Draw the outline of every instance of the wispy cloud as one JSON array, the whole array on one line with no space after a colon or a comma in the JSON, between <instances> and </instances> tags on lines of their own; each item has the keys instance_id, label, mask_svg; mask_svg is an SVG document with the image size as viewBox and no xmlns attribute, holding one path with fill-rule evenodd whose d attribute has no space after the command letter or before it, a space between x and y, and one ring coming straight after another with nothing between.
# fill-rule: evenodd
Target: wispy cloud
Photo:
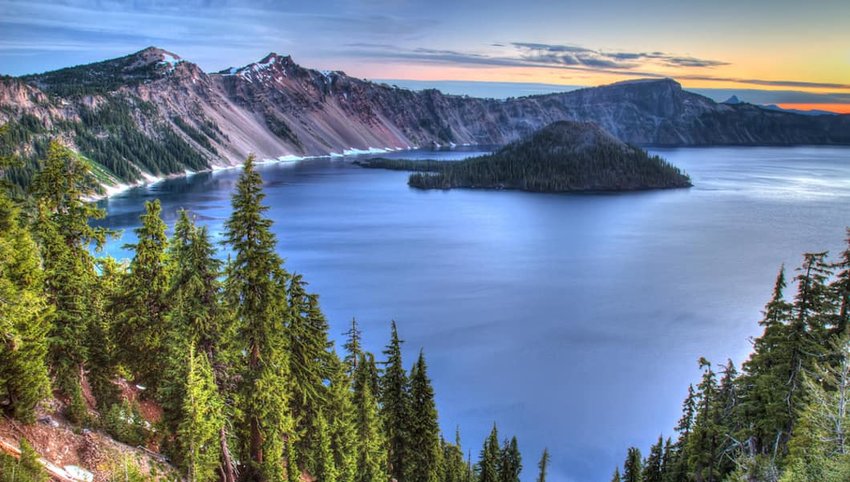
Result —
<instances>
[{"instance_id":1,"label":"wispy cloud","mask_svg":"<svg viewBox=\"0 0 850 482\"><path fill-rule=\"evenodd\" d=\"M560 65L597 67L615 69L634 69L644 67L651 62L671 67L714 67L728 65L728 62L672 54L658 51L652 52L607 51L592 49L580 46L553 44L515 42L510 44L520 51L520 58L537 63Z\"/></svg>"},{"instance_id":2,"label":"wispy cloud","mask_svg":"<svg viewBox=\"0 0 850 482\"><path fill-rule=\"evenodd\" d=\"M629 77L665 78L671 76L679 80L697 80L701 81L734 83L775 87L834 89L850 89L850 84L829 82L819 82L778 79L762 79L693 73L695 68L710 68L731 65L727 62L661 52L607 52L578 46L515 42L509 44L495 43L489 45L498 49L495 53L482 53L457 50L443 50L424 48L406 48L384 43L353 43L345 45L345 54L363 58L400 60L418 63L452 65L471 67L517 67L564 70ZM656 69L659 65L668 67L662 74Z\"/></svg>"}]
</instances>

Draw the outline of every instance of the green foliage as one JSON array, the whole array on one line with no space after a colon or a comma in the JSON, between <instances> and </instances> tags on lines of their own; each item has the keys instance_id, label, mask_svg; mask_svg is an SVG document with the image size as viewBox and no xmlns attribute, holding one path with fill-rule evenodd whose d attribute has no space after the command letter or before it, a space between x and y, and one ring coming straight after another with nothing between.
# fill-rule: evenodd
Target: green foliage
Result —
<instances>
[{"instance_id":1,"label":"green foliage","mask_svg":"<svg viewBox=\"0 0 850 482\"><path fill-rule=\"evenodd\" d=\"M33 448L26 439L20 439L20 446L21 454L19 459L0 453L0 482L47 482L49 479L48 475L39 461L39 455Z\"/></svg>"},{"instance_id":2,"label":"green foliage","mask_svg":"<svg viewBox=\"0 0 850 482\"><path fill-rule=\"evenodd\" d=\"M33 196L37 205L35 232L41 248L45 279L45 292L53 308L50 352L53 369L56 373L60 388L67 391L78 384L87 355L86 339L96 306L93 296L97 282L93 259L89 251L90 244L100 248L109 233L104 229L90 227L89 220L103 218L104 211L86 202L85 198L93 193L93 182L85 166L75 154L57 142L52 142L43 168L33 182Z\"/></svg>"},{"instance_id":3,"label":"green foliage","mask_svg":"<svg viewBox=\"0 0 850 482\"><path fill-rule=\"evenodd\" d=\"M167 243L165 223L161 220L161 208L159 200L145 203L145 212L141 217L141 226L135 229L137 243L124 246L135 253L129 267L129 273L124 278L118 303L119 316L116 325L118 338L122 340L120 347L121 361L149 388L155 393L160 384L160 379L164 366L161 355L164 345L164 337L168 330L166 316L169 306L167 298L168 278L166 271L165 252Z\"/></svg>"},{"instance_id":4,"label":"green foliage","mask_svg":"<svg viewBox=\"0 0 850 482\"><path fill-rule=\"evenodd\" d=\"M433 388L427 374L427 366L425 362L424 354L421 350L418 359L411 370L410 381L410 397L408 435L409 447L414 448L409 451L405 464L406 476L404 480L410 482L436 482L438 479L442 454L440 443L440 435L437 410L435 405Z\"/></svg>"},{"instance_id":5,"label":"green foliage","mask_svg":"<svg viewBox=\"0 0 850 482\"><path fill-rule=\"evenodd\" d=\"M501 452L501 457L499 465L499 480L502 482L519 482L522 468L521 458L516 437L512 437L510 441L505 440Z\"/></svg>"},{"instance_id":6,"label":"green foliage","mask_svg":"<svg viewBox=\"0 0 850 482\"><path fill-rule=\"evenodd\" d=\"M37 404L49 395L50 389L47 366L49 319L50 311L43 292L44 283L38 249L30 233L21 225L18 210L6 195L0 191L0 399L10 400L6 410L18 420L29 423L34 421L34 410Z\"/></svg>"},{"instance_id":7,"label":"green foliage","mask_svg":"<svg viewBox=\"0 0 850 482\"><path fill-rule=\"evenodd\" d=\"M538 482L546 482L548 467L550 460L550 455L548 449L544 449L543 453L539 462L538 463L538 467L539 471L538 476L536 480Z\"/></svg>"},{"instance_id":8,"label":"green foliage","mask_svg":"<svg viewBox=\"0 0 850 482\"><path fill-rule=\"evenodd\" d=\"M632 447L628 449L627 457L624 464L624 469L622 477L622 482L640 482L642 479L642 471L643 471L641 454L639 449Z\"/></svg>"},{"instance_id":9,"label":"green foliage","mask_svg":"<svg viewBox=\"0 0 850 482\"><path fill-rule=\"evenodd\" d=\"M275 251L276 240L270 230L272 222L264 216L262 180L253 167L253 157L249 157L238 182L232 202L233 212L226 224L225 238L236 254L226 269L225 296L233 311L240 330L240 343L244 348L246 356L239 396L245 427L248 433L242 439L244 460L248 461L247 476L259 481L277 481L283 477L284 439L294 433L288 398L289 363L283 327L288 326L290 314L286 301L286 282L288 275L282 267L282 261Z\"/></svg>"},{"instance_id":10,"label":"green foliage","mask_svg":"<svg viewBox=\"0 0 850 482\"><path fill-rule=\"evenodd\" d=\"M141 414L137 403L125 399L120 402L114 404L109 407L101 418L101 423L105 431L117 440L132 446L144 445L150 436L150 430Z\"/></svg>"},{"instance_id":11,"label":"green foliage","mask_svg":"<svg viewBox=\"0 0 850 482\"><path fill-rule=\"evenodd\" d=\"M478 188L499 189L514 189L537 192L614 191L685 187L691 186L689 178L678 169L657 156L650 156L644 150L622 144L593 125L568 122L557 122L520 141L508 145L493 154L452 162L375 159L359 164L368 167L420 171L410 176L409 185L422 189Z\"/></svg>"},{"instance_id":12,"label":"green foliage","mask_svg":"<svg viewBox=\"0 0 850 482\"><path fill-rule=\"evenodd\" d=\"M847 407L850 402L850 346L843 313L848 251L843 251L838 262L830 264L825 253L806 253L794 279L797 289L792 302L786 301L783 292L786 286L784 268L780 270L760 324L765 330L754 342L754 350L739 375L731 360L723 367L720 382L706 359L699 360L704 376L695 391L692 386L683 405L683 414L677 427L679 438L676 444L666 443L661 452L661 440L652 447L644 473L644 481L697 481L795 482L850 480L850 418Z\"/></svg>"},{"instance_id":13,"label":"green foliage","mask_svg":"<svg viewBox=\"0 0 850 482\"><path fill-rule=\"evenodd\" d=\"M499 446L498 433L495 423L490 434L485 441L482 449L477 467L478 482L500 482L500 474L501 450Z\"/></svg>"},{"instance_id":14,"label":"green foliage","mask_svg":"<svg viewBox=\"0 0 850 482\"><path fill-rule=\"evenodd\" d=\"M188 351L186 388L182 411L182 418L176 432L181 450L181 465L187 478L191 482L218 481L217 471L220 455L218 435L223 422L223 409L210 364L205 353L196 353L195 347L190 345Z\"/></svg>"},{"instance_id":15,"label":"green foliage","mask_svg":"<svg viewBox=\"0 0 850 482\"><path fill-rule=\"evenodd\" d=\"M386 357L384 373L380 380L381 409L384 431L388 446L388 464L390 476L401 481L407 474L405 467L409 442L409 429L411 417L410 410L410 387L406 372L403 366L401 347L402 342L399 338L396 325L394 320L391 325L391 336L390 341L383 353Z\"/></svg>"},{"instance_id":16,"label":"green foliage","mask_svg":"<svg viewBox=\"0 0 850 482\"><path fill-rule=\"evenodd\" d=\"M355 373L353 387L353 402L355 413L355 422L357 439L356 456L356 472L354 480L358 482L370 482L386 480L387 448L380 421L377 402L373 390L371 375L374 368L374 359L362 353Z\"/></svg>"}]
</instances>

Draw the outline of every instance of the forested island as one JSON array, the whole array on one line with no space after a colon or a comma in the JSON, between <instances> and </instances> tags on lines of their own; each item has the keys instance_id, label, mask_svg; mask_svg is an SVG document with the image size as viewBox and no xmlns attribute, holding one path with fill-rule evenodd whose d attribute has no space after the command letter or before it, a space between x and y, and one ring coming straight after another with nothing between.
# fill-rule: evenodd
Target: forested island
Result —
<instances>
[{"instance_id":1,"label":"forested island","mask_svg":"<svg viewBox=\"0 0 850 482\"><path fill-rule=\"evenodd\" d=\"M677 168L659 157L650 155L642 149L623 143L592 123L561 121L552 124L519 141L510 144L491 154L459 161L409 160L378 158L357 162L361 167L413 171L409 179L409 186L422 189L476 188L481 189L506 189L539 192L608 192L691 187L690 178Z\"/></svg>"},{"instance_id":2,"label":"forested island","mask_svg":"<svg viewBox=\"0 0 850 482\"><path fill-rule=\"evenodd\" d=\"M389 343L379 357L363 349L358 323L352 319L343 347L335 348L317 298L301 275L286 271L263 202L262 180L249 157L237 183L222 243L232 254L223 262L206 227L196 225L191 214L182 210L169 238L158 199L146 203L129 262L96 256L90 250L116 234L91 223L105 212L85 201L96 185L84 159L54 140L25 198L14 198L13 189L0 189L0 414L0 482L30 482L88 480L127 482L188 480L194 482L390 482L518 482L523 463L516 438L501 437L495 425L479 450L461 447L460 431L442 435L424 350L411 366L404 363L396 322L388 323ZM549 454L543 451L538 480L545 481ZM19 159L0 159L0 170Z\"/></svg>"}]
</instances>

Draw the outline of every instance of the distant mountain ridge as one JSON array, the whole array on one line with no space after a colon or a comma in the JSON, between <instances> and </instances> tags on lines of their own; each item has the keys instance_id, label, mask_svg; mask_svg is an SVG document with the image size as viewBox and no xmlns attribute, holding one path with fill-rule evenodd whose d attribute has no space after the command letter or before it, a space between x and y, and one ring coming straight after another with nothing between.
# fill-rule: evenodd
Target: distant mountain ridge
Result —
<instances>
[{"instance_id":1,"label":"distant mountain ridge","mask_svg":"<svg viewBox=\"0 0 850 482\"><path fill-rule=\"evenodd\" d=\"M48 138L58 137L104 169L104 185L135 182L156 177L239 163L251 152L265 159L341 154L348 150L460 144L504 145L558 120L593 122L625 143L647 146L850 144L850 115L810 116L767 110L748 104L731 105L717 103L706 97L686 91L672 79L630 81L562 93L498 100L446 95L435 90L411 91L354 78L341 72L318 71L301 67L289 57L271 53L259 62L210 74L173 53L152 47L121 58L18 78L0 77L0 154L17 153L30 160L26 167L10 171L11 178L23 185L38 167L33 161L44 149Z\"/></svg>"}]
</instances>

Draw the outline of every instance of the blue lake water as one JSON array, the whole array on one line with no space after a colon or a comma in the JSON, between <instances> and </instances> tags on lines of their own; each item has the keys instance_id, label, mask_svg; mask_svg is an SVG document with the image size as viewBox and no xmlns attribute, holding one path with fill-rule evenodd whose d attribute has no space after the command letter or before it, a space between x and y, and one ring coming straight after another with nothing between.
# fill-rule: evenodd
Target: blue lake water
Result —
<instances>
[{"instance_id":1,"label":"blue lake water","mask_svg":"<svg viewBox=\"0 0 850 482\"><path fill-rule=\"evenodd\" d=\"M695 185L692 189L609 195L557 195L499 191L416 191L406 185L407 173L359 168L350 159L320 159L260 166L275 231L288 271L302 273L320 299L337 342L351 317L359 319L368 349L379 353L388 338L390 319L398 321L407 364L412 364L420 348L424 348L436 391L442 427L450 436L460 424L463 443L476 460L483 440L495 420L502 435L517 434L524 457L524 480L533 481L540 452L547 445L553 457L550 481L607 481L631 444L645 449L662 433L671 436L688 383L698 379L697 359L702 355L719 364L730 358L739 364L751 350L748 337L758 334L757 322L780 263L794 269L805 251L842 250L845 226L850 225L850 148L798 147L794 148L704 148L653 150L689 173ZM103 225L126 230L124 238L110 242L106 252L123 258L122 243L130 242L145 200L160 198L167 223L172 226L179 208L187 208L218 237L230 212L229 198L240 171L236 169L194 175L128 191L100 203L109 211ZM430 152L412 151L393 155L411 158L461 158L475 151Z\"/></svg>"}]
</instances>

